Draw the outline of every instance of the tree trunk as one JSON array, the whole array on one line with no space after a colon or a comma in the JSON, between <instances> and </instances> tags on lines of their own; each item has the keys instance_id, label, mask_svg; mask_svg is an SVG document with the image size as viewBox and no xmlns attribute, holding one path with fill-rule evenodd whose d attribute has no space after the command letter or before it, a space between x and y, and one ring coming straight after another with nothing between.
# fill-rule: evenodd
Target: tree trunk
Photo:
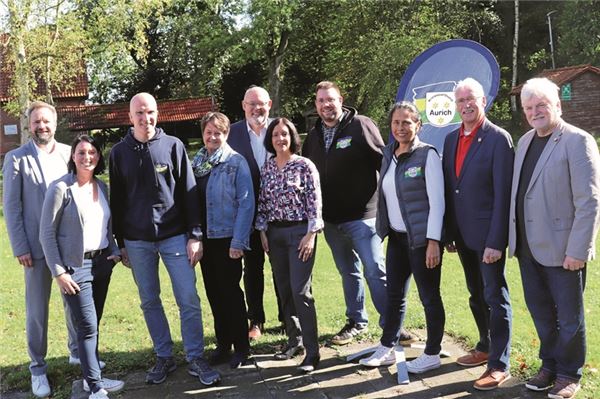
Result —
<instances>
[{"instance_id":1,"label":"tree trunk","mask_svg":"<svg viewBox=\"0 0 600 399\"><path fill-rule=\"evenodd\" d=\"M27 109L29 106L29 79L27 75L27 66L26 68L27 61L24 41L22 36L18 34L18 37L13 37L16 41L15 46L17 53L15 59L15 78L17 82L17 87L19 103L19 113L21 137L20 139L21 145L26 143L29 138L29 132L28 119L26 113Z\"/></svg>"},{"instance_id":2,"label":"tree trunk","mask_svg":"<svg viewBox=\"0 0 600 399\"><path fill-rule=\"evenodd\" d=\"M518 61L517 56L518 52L519 32L519 0L514 0L514 10L515 20L513 41L512 62L512 87L515 87L517 83ZM512 94L511 99L511 111L516 114L517 111L517 105L516 96Z\"/></svg>"},{"instance_id":3,"label":"tree trunk","mask_svg":"<svg viewBox=\"0 0 600 399\"><path fill-rule=\"evenodd\" d=\"M269 65L269 93L272 101L271 114L276 116L280 116L281 92L282 79L281 78L281 68L289 40L290 30L283 30L281 34L277 48L274 53L270 56L268 61Z\"/></svg>"}]
</instances>

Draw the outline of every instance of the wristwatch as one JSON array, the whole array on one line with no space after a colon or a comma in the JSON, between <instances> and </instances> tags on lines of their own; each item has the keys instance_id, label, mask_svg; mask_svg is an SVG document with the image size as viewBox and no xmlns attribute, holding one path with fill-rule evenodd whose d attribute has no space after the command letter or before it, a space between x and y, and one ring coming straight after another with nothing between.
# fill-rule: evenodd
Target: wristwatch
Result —
<instances>
[{"instance_id":1,"label":"wristwatch","mask_svg":"<svg viewBox=\"0 0 600 399\"><path fill-rule=\"evenodd\" d=\"M200 227L198 226L194 227L193 227L190 234L190 239L194 239L200 241L202 240L202 231Z\"/></svg>"}]
</instances>

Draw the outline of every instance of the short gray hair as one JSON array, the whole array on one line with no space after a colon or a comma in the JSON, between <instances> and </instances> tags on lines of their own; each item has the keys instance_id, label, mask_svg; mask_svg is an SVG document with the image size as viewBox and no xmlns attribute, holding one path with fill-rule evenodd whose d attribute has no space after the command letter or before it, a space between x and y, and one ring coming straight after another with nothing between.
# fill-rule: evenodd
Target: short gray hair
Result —
<instances>
[{"instance_id":1,"label":"short gray hair","mask_svg":"<svg viewBox=\"0 0 600 399\"><path fill-rule=\"evenodd\" d=\"M554 83L550 80L546 78L533 78L528 80L522 88L521 93L521 101L528 100L532 97L535 96L539 98L544 98L548 100L553 103L556 103L560 101L559 96L559 87Z\"/></svg>"},{"instance_id":2,"label":"short gray hair","mask_svg":"<svg viewBox=\"0 0 600 399\"><path fill-rule=\"evenodd\" d=\"M485 97L485 92L482 85L476 80L470 77L468 77L458 82L454 89L454 94L461 89L470 88L473 93L477 97Z\"/></svg>"}]
</instances>

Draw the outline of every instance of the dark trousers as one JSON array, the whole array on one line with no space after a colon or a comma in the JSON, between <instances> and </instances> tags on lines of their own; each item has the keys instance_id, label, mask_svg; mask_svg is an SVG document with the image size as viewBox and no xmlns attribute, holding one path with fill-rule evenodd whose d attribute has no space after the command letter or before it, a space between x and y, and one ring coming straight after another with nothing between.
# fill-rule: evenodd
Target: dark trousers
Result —
<instances>
[{"instance_id":1,"label":"dark trousers","mask_svg":"<svg viewBox=\"0 0 600 399\"><path fill-rule=\"evenodd\" d=\"M469 304L479 332L480 337L476 349L480 351L488 353L488 367L505 371L509 369L509 361L511 342L512 312L508 288L504 273L506 257L504 252L500 260L492 264L486 264L482 262L483 256L483 251L475 251L468 248L460 236L455 241L459 257L463 266L467 287L470 293Z\"/></svg>"},{"instance_id":2,"label":"dark trousers","mask_svg":"<svg viewBox=\"0 0 600 399\"><path fill-rule=\"evenodd\" d=\"M411 275L414 276L421 302L424 308L427 328L427 340L424 352L429 355L435 355L440 354L445 322L445 313L440 292L441 264L429 270L426 266L426 247L411 249L408 242L407 233L400 233L390 230L386 255L387 291L388 299L386 309L385 324L381 340L381 344L388 347L394 346L397 342L404 318L406 309L406 298L409 288Z\"/></svg>"},{"instance_id":3,"label":"dark trousers","mask_svg":"<svg viewBox=\"0 0 600 399\"><path fill-rule=\"evenodd\" d=\"M218 348L224 350L230 350L232 344L236 353L249 354L249 349L247 315L243 292L240 287L240 283L242 271L241 259L230 259L229 252L231 238L203 240L203 256L200 263L206 292L214 318L214 325Z\"/></svg>"},{"instance_id":4,"label":"dark trousers","mask_svg":"<svg viewBox=\"0 0 600 399\"><path fill-rule=\"evenodd\" d=\"M264 288L264 265L265 257L260 237L260 232L255 230L250 235L250 251L245 251L243 259L244 261L244 289L246 298L248 319L253 323L263 323L266 321L263 302ZM278 319L280 322L284 321L281 302L278 292L277 284L274 278L274 286L278 309Z\"/></svg>"},{"instance_id":5,"label":"dark trousers","mask_svg":"<svg viewBox=\"0 0 600 399\"><path fill-rule=\"evenodd\" d=\"M93 283L92 281L93 298L96 310L98 325L99 327L102 316L113 269L115 265L114 261L107 259L110 254L108 248L102 251L99 255L92 259L92 267Z\"/></svg>"},{"instance_id":6,"label":"dark trousers","mask_svg":"<svg viewBox=\"0 0 600 399\"><path fill-rule=\"evenodd\" d=\"M78 350L83 376L89 385L92 392L96 392L100 388L96 386L101 380L101 373L99 364L97 351L98 335L98 321L94 299L93 290L91 281L77 282L81 290L75 295L68 295L62 294L65 300L75 322L77 332Z\"/></svg>"},{"instance_id":7,"label":"dark trousers","mask_svg":"<svg viewBox=\"0 0 600 399\"><path fill-rule=\"evenodd\" d=\"M525 300L535 326L540 342L539 356L542 361L542 367L558 375L574 380L580 380L585 361L586 347L585 320L584 315L583 296L586 278L586 268L576 271L568 271L561 266L555 267L547 267L540 264L531 257L519 256L519 262Z\"/></svg>"},{"instance_id":8,"label":"dark trousers","mask_svg":"<svg viewBox=\"0 0 600 399\"><path fill-rule=\"evenodd\" d=\"M306 350L307 357L313 357L319 354L316 310L311 287L315 253L305 262L299 259L299 252L298 247L301 240L307 232L307 223L303 222L293 226L279 227L270 224L267 232L269 247L269 255L275 279L280 293L289 345L294 346L302 343Z\"/></svg>"}]
</instances>

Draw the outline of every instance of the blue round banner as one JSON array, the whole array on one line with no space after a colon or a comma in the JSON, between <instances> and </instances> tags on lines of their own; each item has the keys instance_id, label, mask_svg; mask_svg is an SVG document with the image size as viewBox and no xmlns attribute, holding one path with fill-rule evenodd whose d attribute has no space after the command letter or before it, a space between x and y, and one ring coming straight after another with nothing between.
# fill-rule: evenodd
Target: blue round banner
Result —
<instances>
[{"instance_id":1,"label":"blue round banner","mask_svg":"<svg viewBox=\"0 0 600 399\"><path fill-rule=\"evenodd\" d=\"M421 140L435 146L441 153L446 135L457 128L461 122L460 117L456 112L453 89L460 80L470 77L481 83L487 98L486 111L490 108L498 92L500 77L500 71L498 63L493 54L484 46L474 41L458 39L438 43L423 52L415 58L406 71L401 80L395 101L410 101L415 103L421 114L423 125L419 134Z\"/></svg>"}]
</instances>

